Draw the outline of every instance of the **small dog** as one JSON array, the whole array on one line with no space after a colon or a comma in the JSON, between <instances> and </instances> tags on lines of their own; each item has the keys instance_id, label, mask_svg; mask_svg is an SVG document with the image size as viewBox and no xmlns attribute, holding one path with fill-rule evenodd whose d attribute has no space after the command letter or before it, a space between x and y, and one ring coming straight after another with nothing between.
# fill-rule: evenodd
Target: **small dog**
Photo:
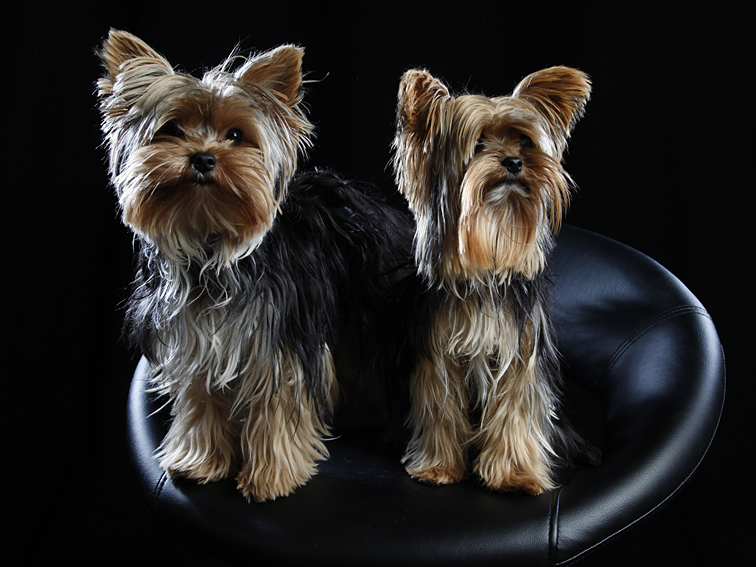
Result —
<instances>
[{"instance_id":1,"label":"small dog","mask_svg":"<svg viewBox=\"0 0 756 567\"><path fill-rule=\"evenodd\" d=\"M235 53L200 79L174 71L168 61L144 42L126 32L111 30L99 53L106 74L97 82L103 133L123 222L134 231L139 246L137 274L126 317L126 330L150 362L155 388L169 396L173 421L157 455L167 474L207 482L235 476L240 490L248 500L264 501L288 494L308 480L328 453L324 444L337 393L336 369L340 355L354 359L354 352L342 352L342 332L355 344L352 324L375 333L388 316L381 301L398 261L411 264L411 219L388 207L368 185L348 182L336 174L319 171L295 176L298 155L310 146L313 127L300 108L303 49L288 45L248 58Z\"/></svg>"},{"instance_id":2,"label":"small dog","mask_svg":"<svg viewBox=\"0 0 756 567\"><path fill-rule=\"evenodd\" d=\"M495 98L471 95L453 96L443 83L424 70L407 70L400 83L393 165L399 190L407 199L416 220L415 253L418 272L427 285L419 318L419 345L410 384L411 396L410 424L412 436L403 461L411 476L432 484L454 483L467 475L468 448L477 448L473 470L492 490L538 494L553 487L553 468L565 458L592 451L558 415L560 379L556 341L549 315L547 282L543 269L569 198L570 178L560 163L570 134L590 95L590 81L582 71L557 66L527 76L510 96Z\"/></svg>"}]
</instances>

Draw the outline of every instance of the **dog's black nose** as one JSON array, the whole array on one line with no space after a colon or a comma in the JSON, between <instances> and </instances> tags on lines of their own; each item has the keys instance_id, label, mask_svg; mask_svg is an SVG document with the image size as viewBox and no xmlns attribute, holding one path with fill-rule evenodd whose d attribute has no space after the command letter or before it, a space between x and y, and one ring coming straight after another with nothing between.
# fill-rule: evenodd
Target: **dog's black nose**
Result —
<instances>
[{"instance_id":1,"label":"dog's black nose","mask_svg":"<svg viewBox=\"0 0 756 567\"><path fill-rule=\"evenodd\" d=\"M217 159L211 152L197 152L190 157L190 162L194 169L200 173L208 173L217 165Z\"/></svg>"},{"instance_id":2,"label":"dog's black nose","mask_svg":"<svg viewBox=\"0 0 756 567\"><path fill-rule=\"evenodd\" d=\"M509 172L513 174L517 174L521 172L523 165L522 159L518 157L514 157L510 156L503 159L501 163Z\"/></svg>"}]
</instances>

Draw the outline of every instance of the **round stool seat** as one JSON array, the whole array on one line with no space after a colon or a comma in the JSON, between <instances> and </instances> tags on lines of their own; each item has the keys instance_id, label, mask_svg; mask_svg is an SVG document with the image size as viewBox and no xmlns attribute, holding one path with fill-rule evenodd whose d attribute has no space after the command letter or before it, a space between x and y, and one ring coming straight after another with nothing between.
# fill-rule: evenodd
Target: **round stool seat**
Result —
<instances>
[{"instance_id":1,"label":"round stool seat","mask_svg":"<svg viewBox=\"0 0 756 567\"><path fill-rule=\"evenodd\" d=\"M319 465L319 474L289 497L263 503L247 503L231 480L201 485L182 479L170 480L153 457L167 429L169 414L162 400L146 390L147 361L140 361L132 382L128 410L130 447L142 495L155 519L172 534L229 563L324 566L559 565L571 562L605 543L658 508L684 485L705 455L718 425L724 397L724 359L716 329L709 315L691 292L663 267L637 251L594 233L565 225L561 231L550 264L554 284L552 310L570 393L566 406L574 418L601 447L604 456L600 466L564 471L559 488L539 496L491 493L472 480L444 487L426 486L411 479L400 465L401 450L383 441L382 431L366 428L336 431L338 437L327 443L331 458Z\"/></svg>"}]
</instances>

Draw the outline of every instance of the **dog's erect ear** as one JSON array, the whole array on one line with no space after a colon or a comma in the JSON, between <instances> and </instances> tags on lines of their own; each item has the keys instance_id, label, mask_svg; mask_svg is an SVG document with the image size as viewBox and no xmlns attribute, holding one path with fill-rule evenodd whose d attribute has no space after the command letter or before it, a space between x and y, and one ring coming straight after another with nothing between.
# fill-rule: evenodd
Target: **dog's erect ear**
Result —
<instances>
[{"instance_id":1,"label":"dog's erect ear","mask_svg":"<svg viewBox=\"0 0 756 567\"><path fill-rule=\"evenodd\" d=\"M440 81L424 70L410 70L405 72L401 80L398 95L397 120L400 128L407 128L416 132L422 132L428 129L430 124L429 116L433 111L438 100L450 96L447 87Z\"/></svg>"},{"instance_id":2,"label":"dog's erect ear","mask_svg":"<svg viewBox=\"0 0 756 567\"><path fill-rule=\"evenodd\" d=\"M524 99L531 103L549 122L559 135L568 137L575 124L583 115L585 106L590 96L591 88L590 80L586 74L578 70L566 67L552 67L534 73L523 79L513 92L512 96Z\"/></svg>"},{"instance_id":3,"label":"dog's erect ear","mask_svg":"<svg viewBox=\"0 0 756 567\"><path fill-rule=\"evenodd\" d=\"M304 53L304 49L291 45L284 45L259 55L251 59L235 72L236 78L243 82L256 84L270 92L286 106L291 107L299 102L302 79L302 61Z\"/></svg>"},{"instance_id":4,"label":"dog's erect ear","mask_svg":"<svg viewBox=\"0 0 756 567\"><path fill-rule=\"evenodd\" d=\"M172 74L173 70L167 60L139 38L127 32L116 30L110 30L109 36L104 42L98 54L108 73L110 81L114 81L117 76L123 69L123 64L129 61L149 65L153 67L152 73Z\"/></svg>"}]
</instances>

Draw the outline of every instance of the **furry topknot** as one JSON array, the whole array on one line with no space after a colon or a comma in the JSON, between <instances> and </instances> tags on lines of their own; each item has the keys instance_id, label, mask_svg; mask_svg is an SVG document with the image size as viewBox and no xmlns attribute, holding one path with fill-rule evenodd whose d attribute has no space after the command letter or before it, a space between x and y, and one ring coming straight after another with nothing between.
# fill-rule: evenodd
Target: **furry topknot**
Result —
<instances>
[{"instance_id":1,"label":"furry topknot","mask_svg":"<svg viewBox=\"0 0 756 567\"><path fill-rule=\"evenodd\" d=\"M453 96L442 82L424 70L409 70L402 78L399 89L393 163L399 190L407 199L416 221L415 256L418 273L428 286L418 305L416 362L410 385L412 400L409 422L413 434L404 461L410 475L435 485L458 481L468 475L467 458L474 451L473 470L490 489L537 494L553 486L553 466L589 449L558 415L560 378L556 342L549 314L545 266L569 198L570 179L560 163L573 125L582 116L591 85L584 72L557 66L527 76L510 96L491 98L478 95Z\"/></svg>"},{"instance_id":2,"label":"furry topknot","mask_svg":"<svg viewBox=\"0 0 756 567\"><path fill-rule=\"evenodd\" d=\"M250 500L261 501L288 495L316 473L316 463L329 455L325 443L338 391L336 369L344 369L343 358L359 360L359 352L344 352L343 341L368 332L380 336L391 319L384 295L409 257L410 225L408 219L384 203L370 186L346 180L329 171L296 174L298 155L311 144L312 126L300 109L303 49L287 45L249 58L234 55L199 78L175 72L165 58L136 37L114 29L98 52L106 71L98 86L104 138L123 221L137 236L138 270L126 317L127 332L149 361L155 388L169 397L172 421L157 456L170 477L183 476L203 483L235 476L239 490Z\"/></svg>"}]
</instances>

